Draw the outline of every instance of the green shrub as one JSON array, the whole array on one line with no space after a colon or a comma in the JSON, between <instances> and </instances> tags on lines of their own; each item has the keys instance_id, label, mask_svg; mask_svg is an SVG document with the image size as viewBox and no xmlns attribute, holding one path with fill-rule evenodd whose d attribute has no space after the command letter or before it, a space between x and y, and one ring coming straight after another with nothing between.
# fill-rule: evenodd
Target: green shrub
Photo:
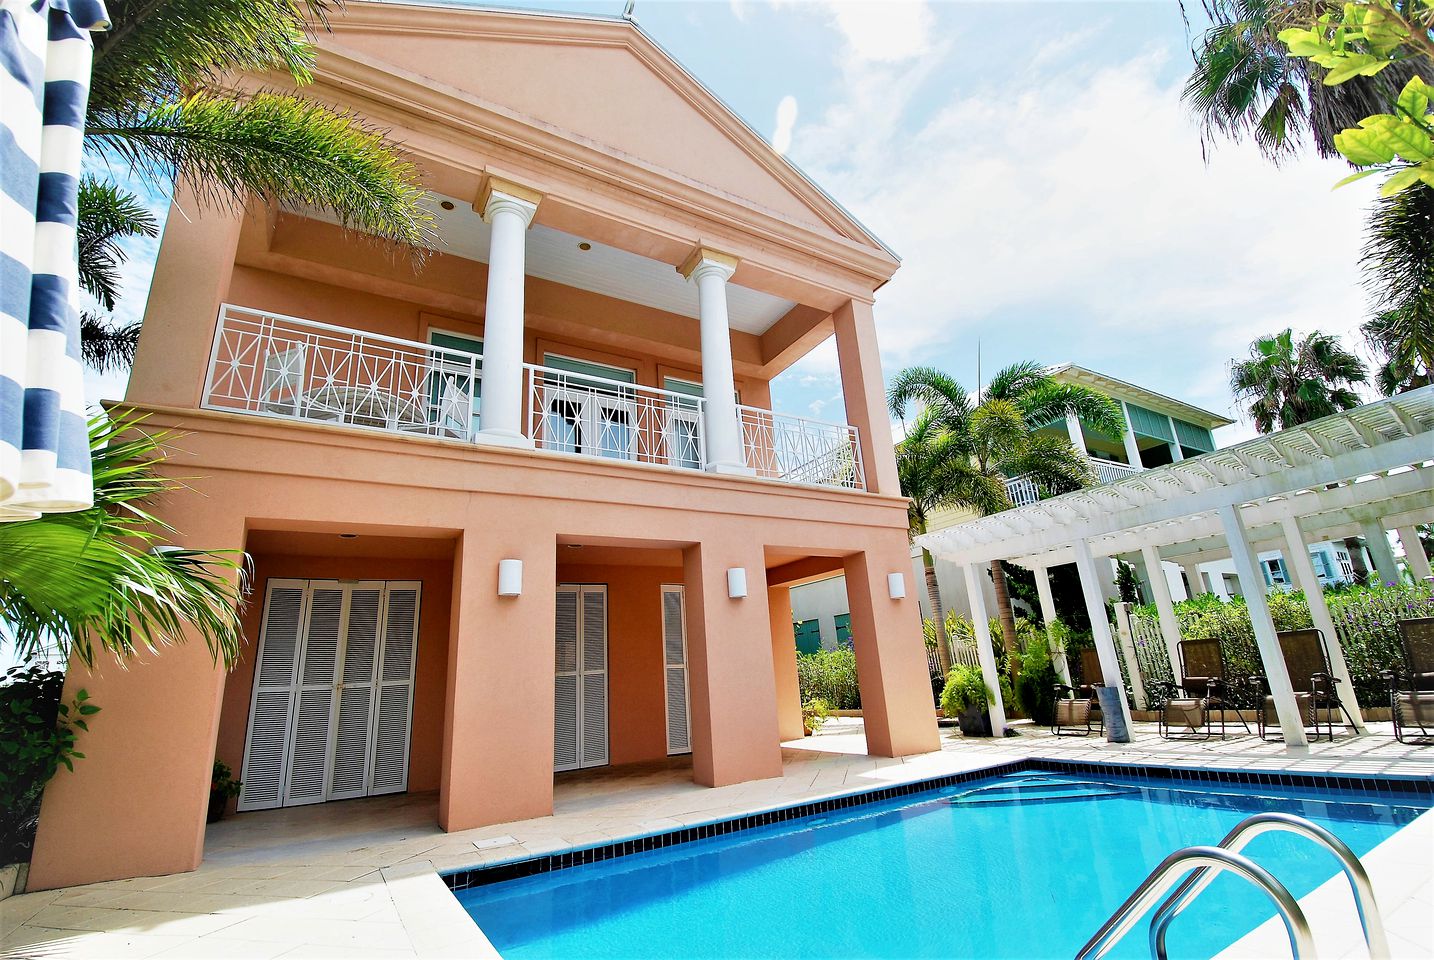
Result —
<instances>
[{"instance_id":1,"label":"green shrub","mask_svg":"<svg viewBox=\"0 0 1434 960\"><path fill-rule=\"evenodd\" d=\"M989 704L990 691L985 682L980 668L969 665L956 665L949 674L942 695L942 708L946 716L955 717L970 707L985 710Z\"/></svg>"},{"instance_id":2,"label":"green shrub","mask_svg":"<svg viewBox=\"0 0 1434 960\"><path fill-rule=\"evenodd\" d=\"M1039 725L1048 726L1053 723L1055 712L1055 686L1059 681L1044 636L1027 643L1021 662L1021 669L1015 685L1015 698L1022 712Z\"/></svg>"},{"instance_id":3,"label":"green shrub","mask_svg":"<svg viewBox=\"0 0 1434 960\"><path fill-rule=\"evenodd\" d=\"M800 697L803 703L813 699L819 699L825 702L830 709L847 710L860 709L861 703L854 650L848 649L829 650L797 655Z\"/></svg>"},{"instance_id":4,"label":"green shrub","mask_svg":"<svg viewBox=\"0 0 1434 960\"><path fill-rule=\"evenodd\" d=\"M74 760L85 756L75 749L77 730L88 730L86 718L98 712L99 708L88 702L88 694L82 689L69 704L61 702L64 673L33 665L10 668L0 679L0 864L28 861L33 842L43 788L62 764L72 771Z\"/></svg>"},{"instance_id":5,"label":"green shrub","mask_svg":"<svg viewBox=\"0 0 1434 960\"><path fill-rule=\"evenodd\" d=\"M831 717L831 711L826 702L820 698L812 698L802 703L802 712L804 727L814 734L818 732L823 724Z\"/></svg>"}]
</instances>

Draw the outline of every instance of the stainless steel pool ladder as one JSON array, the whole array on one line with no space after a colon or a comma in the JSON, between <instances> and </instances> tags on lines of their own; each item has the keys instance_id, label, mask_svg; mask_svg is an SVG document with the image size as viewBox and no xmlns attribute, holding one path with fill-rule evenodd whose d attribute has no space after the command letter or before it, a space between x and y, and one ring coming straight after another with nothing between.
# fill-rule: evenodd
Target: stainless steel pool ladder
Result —
<instances>
[{"instance_id":1,"label":"stainless steel pool ladder","mask_svg":"<svg viewBox=\"0 0 1434 960\"><path fill-rule=\"evenodd\" d=\"M1294 958L1314 958L1315 948L1307 919L1295 898L1272 874L1239 852L1258 834L1273 831L1291 832L1309 838L1333 854L1339 861L1352 890L1370 960L1386 960L1390 955L1385 931L1368 875L1353 851L1336 836L1309 820L1289 814L1271 812L1250 816L1233 828L1217 846L1191 846L1175 852L1163 860L1076 955L1077 960L1102 957L1111 950L1158 900L1174 887L1152 916L1149 934L1151 956L1166 960L1165 936L1170 923L1223 871L1232 872L1257 886L1273 901L1285 926ZM1189 870L1189 875L1177 886L1175 881Z\"/></svg>"}]
</instances>

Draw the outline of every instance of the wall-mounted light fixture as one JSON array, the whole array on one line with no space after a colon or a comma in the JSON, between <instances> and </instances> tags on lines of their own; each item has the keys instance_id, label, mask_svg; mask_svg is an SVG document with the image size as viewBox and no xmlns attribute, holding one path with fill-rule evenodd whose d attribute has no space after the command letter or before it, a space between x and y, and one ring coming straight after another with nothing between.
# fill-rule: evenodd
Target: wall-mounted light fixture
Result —
<instances>
[{"instance_id":1,"label":"wall-mounted light fixture","mask_svg":"<svg viewBox=\"0 0 1434 960\"><path fill-rule=\"evenodd\" d=\"M522 592L522 578L523 562L518 559L501 559L498 566L498 595L504 597L513 597L520 596Z\"/></svg>"},{"instance_id":2,"label":"wall-mounted light fixture","mask_svg":"<svg viewBox=\"0 0 1434 960\"><path fill-rule=\"evenodd\" d=\"M746 573L745 568L728 568L727 573L728 594L730 598L736 599L745 598L748 594Z\"/></svg>"},{"instance_id":3,"label":"wall-mounted light fixture","mask_svg":"<svg viewBox=\"0 0 1434 960\"><path fill-rule=\"evenodd\" d=\"M888 574L887 580L890 599L903 599L906 595L906 588L903 574L898 572Z\"/></svg>"}]
</instances>

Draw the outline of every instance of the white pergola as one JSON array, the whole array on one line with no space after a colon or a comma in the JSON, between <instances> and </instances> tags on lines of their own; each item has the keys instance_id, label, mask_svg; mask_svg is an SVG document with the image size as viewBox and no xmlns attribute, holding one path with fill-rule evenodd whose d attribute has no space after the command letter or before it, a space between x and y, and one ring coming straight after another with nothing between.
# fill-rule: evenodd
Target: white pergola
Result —
<instances>
[{"instance_id":1,"label":"white pergola","mask_svg":"<svg viewBox=\"0 0 1434 960\"><path fill-rule=\"evenodd\" d=\"M1266 599L1266 585L1257 565L1258 550L1278 548L1309 603L1314 624L1328 640L1331 664L1360 733L1366 733L1336 632L1308 551L1309 542L1365 535L1381 579L1397 581L1398 573L1385 530L1398 530L1414 577L1431 577L1413 527L1434 519L1434 386L1429 386L1208 454L1148 470L1113 483L1070 493L923 535L916 542L938 556L964 567L983 672L995 697L990 707L993 729L1003 732L1006 722L980 579L992 560L1007 560L1035 571L1043 618L1055 617L1047 573L1051 566L1076 563L1105 682L1118 690L1127 725L1130 717L1114 641L1105 613L1094 557L1140 554L1150 574L1161 630L1175 676L1179 678L1179 625L1160 563L1165 559L1187 565L1230 557L1235 565L1286 744L1308 744Z\"/></svg>"}]
</instances>

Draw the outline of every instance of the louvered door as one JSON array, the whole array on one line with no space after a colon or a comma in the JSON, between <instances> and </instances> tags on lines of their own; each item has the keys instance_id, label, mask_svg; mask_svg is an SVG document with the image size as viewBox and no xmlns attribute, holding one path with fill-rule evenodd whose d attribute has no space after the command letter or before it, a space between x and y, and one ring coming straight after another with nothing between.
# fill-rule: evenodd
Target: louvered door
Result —
<instances>
[{"instance_id":1,"label":"louvered door","mask_svg":"<svg viewBox=\"0 0 1434 960\"><path fill-rule=\"evenodd\" d=\"M559 771L607 764L609 759L607 684L607 597L605 586L564 584L557 587L555 626L555 687L554 770Z\"/></svg>"},{"instance_id":2,"label":"louvered door","mask_svg":"<svg viewBox=\"0 0 1434 960\"><path fill-rule=\"evenodd\" d=\"M346 596L346 627L342 644L337 697L337 713L333 735L332 760L326 799L346 799L366 795L368 791L371 751L371 738L375 709L375 683L380 644L380 619L385 589L384 583L375 581L342 585Z\"/></svg>"},{"instance_id":3,"label":"louvered door","mask_svg":"<svg viewBox=\"0 0 1434 960\"><path fill-rule=\"evenodd\" d=\"M607 595L605 585L584 585L581 589L581 619L580 638L582 671L580 691L579 713L581 732L579 748L579 766L584 767L606 765L609 759L607 684Z\"/></svg>"},{"instance_id":4,"label":"louvered door","mask_svg":"<svg viewBox=\"0 0 1434 960\"><path fill-rule=\"evenodd\" d=\"M662 585L662 625L668 749L669 755L691 753L685 625L685 595L683 585Z\"/></svg>"},{"instance_id":5,"label":"louvered door","mask_svg":"<svg viewBox=\"0 0 1434 960\"><path fill-rule=\"evenodd\" d=\"M578 620L579 592L576 586L558 585L556 597L555 628L555 709L554 732L554 770L559 771L575 769L578 765L578 716L579 684L578 675L579 625Z\"/></svg>"},{"instance_id":6,"label":"louvered door","mask_svg":"<svg viewBox=\"0 0 1434 960\"><path fill-rule=\"evenodd\" d=\"M271 579L268 583L258 649L244 759L241 774L242 790L237 804L240 811L278 807L282 804L290 737L290 724L296 689L297 669L301 654L307 595L307 581Z\"/></svg>"},{"instance_id":7,"label":"louvered door","mask_svg":"<svg viewBox=\"0 0 1434 960\"><path fill-rule=\"evenodd\" d=\"M310 581L306 633L300 658L299 679L293 720L284 806L321 802L327 798L327 787L333 743L332 736L340 662L347 609L347 591L343 585L333 581Z\"/></svg>"},{"instance_id":8,"label":"louvered door","mask_svg":"<svg viewBox=\"0 0 1434 960\"><path fill-rule=\"evenodd\" d=\"M376 794L406 791L411 724L412 693L416 656L418 617L421 586L420 582L391 582L387 585L384 612L384 625L373 726L372 773L368 793Z\"/></svg>"}]
</instances>

